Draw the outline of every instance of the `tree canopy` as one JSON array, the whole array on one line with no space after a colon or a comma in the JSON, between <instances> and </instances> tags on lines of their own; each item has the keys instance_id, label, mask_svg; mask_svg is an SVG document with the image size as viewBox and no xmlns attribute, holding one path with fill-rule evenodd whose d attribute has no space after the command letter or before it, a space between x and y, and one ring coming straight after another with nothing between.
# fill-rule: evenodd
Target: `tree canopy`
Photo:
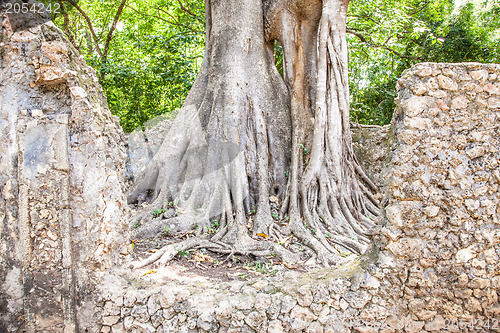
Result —
<instances>
[{"instance_id":1,"label":"tree canopy","mask_svg":"<svg viewBox=\"0 0 500 333\"><path fill-rule=\"evenodd\" d=\"M176 111L182 104L193 83L200 66L204 47L205 30L204 1L196 0L52 0L60 3L63 10L53 14L56 24L64 30L68 37L97 71L112 112L119 117L125 131L130 132L148 120L162 114ZM351 120L367 124L385 124L390 121L394 107L395 87L396 81L403 71L418 62L459 62L470 61L495 63L500 61L500 4L487 0L466 1L440 0L417 1L413 0L353 0L350 5L347 26L350 62ZM282 48L277 44L276 63L282 64Z\"/></svg>"}]
</instances>

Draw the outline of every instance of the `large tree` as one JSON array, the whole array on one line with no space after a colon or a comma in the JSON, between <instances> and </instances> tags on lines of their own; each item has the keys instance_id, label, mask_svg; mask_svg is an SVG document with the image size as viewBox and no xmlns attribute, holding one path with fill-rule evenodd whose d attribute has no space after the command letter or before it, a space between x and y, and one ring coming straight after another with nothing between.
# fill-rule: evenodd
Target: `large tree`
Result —
<instances>
[{"instance_id":1,"label":"large tree","mask_svg":"<svg viewBox=\"0 0 500 333\"><path fill-rule=\"evenodd\" d=\"M144 265L155 261L166 262L181 250L197 246L202 246L218 252L263 255L275 253L287 261L297 260L297 253L283 246L285 235L292 234L316 253L319 262L326 265L338 263L341 251L360 253L366 249L374 219L379 212L373 193L375 187L360 168L352 149L349 118L349 95L347 70L346 19L348 0L206 0L206 48L202 68L165 141L146 169L138 178L130 190L129 203L148 201L135 219L136 237L162 232L165 225L171 232L182 233L194 232L196 236L168 245L140 264ZM277 41L282 46L284 55L284 79L280 76L274 64L274 45ZM166 219L159 213L175 205L179 215ZM279 205L279 217L273 210Z\"/></svg>"}]
</instances>

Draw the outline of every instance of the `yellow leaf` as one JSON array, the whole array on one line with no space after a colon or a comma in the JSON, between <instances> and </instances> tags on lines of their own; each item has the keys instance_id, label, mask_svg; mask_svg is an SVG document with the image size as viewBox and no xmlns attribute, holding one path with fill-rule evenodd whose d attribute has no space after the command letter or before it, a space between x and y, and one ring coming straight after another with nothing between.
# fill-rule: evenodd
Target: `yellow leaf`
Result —
<instances>
[{"instance_id":1,"label":"yellow leaf","mask_svg":"<svg viewBox=\"0 0 500 333\"><path fill-rule=\"evenodd\" d=\"M156 273L157 271L152 269L147 272L141 275L143 276Z\"/></svg>"},{"instance_id":2,"label":"yellow leaf","mask_svg":"<svg viewBox=\"0 0 500 333\"><path fill-rule=\"evenodd\" d=\"M268 237L268 235L264 233L258 233L255 235L263 237L267 239Z\"/></svg>"},{"instance_id":3,"label":"yellow leaf","mask_svg":"<svg viewBox=\"0 0 500 333\"><path fill-rule=\"evenodd\" d=\"M289 269L297 269L297 267L289 263L285 262L283 262L284 267L285 266Z\"/></svg>"}]
</instances>

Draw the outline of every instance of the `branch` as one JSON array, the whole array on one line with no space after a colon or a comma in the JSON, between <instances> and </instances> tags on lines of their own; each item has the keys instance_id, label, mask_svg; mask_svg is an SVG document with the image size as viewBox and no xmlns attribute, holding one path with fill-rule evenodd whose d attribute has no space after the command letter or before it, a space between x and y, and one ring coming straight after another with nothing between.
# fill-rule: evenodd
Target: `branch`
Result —
<instances>
[{"instance_id":1,"label":"branch","mask_svg":"<svg viewBox=\"0 0 500 333\"><path fill-rule=\"evenodd\" d=\"M114 18L114 20L111 28L107 36L105 44L104 53L103 59L106 61L109 48L109 45L111 41L112 37L113 34L116 28L116 26L122 13L127 0L122 0L121 4L120 5Z\"/></svg>"},{"instance_id":2,"label":"branch","mask_svg":"<svg viewBox=\"0 0 500 333\"><path fill-rule=\"evenodd\" d=\"M63 0L69 2L84 18L87 23L89 29L94 40L95 46L96 44L96 49L98 53L103 58L103 54L100 48L99 44L99 40L96 34L91 21L89 17L88 16L74 0Z\"/></svg>"},{"instance_id":3,"label":"branch","mask_svg":"<svg viewBox=\"0 0 500 333\"><path fill-rule=\"evenodd\" d=\"M66 8L64 5L63 0L59 0L58 3L60 4L62 12L61 11L64 20L63 25L63 29L68 38L73 46L78 49L78 47L76 44L75 39L70 29L69 28L70 22L68 12L67 13Z\"/></svg>"},{"instance_id":4,"label":"branch","mask_svg":"<svg viewBox=\"0 0 500 333\"><path fill-rule=\"evenodd\" d=\"M393 49L385 45L380 45L366 39L362 34L355 31L351 29L346 29L346 32L355 36L363 43L367 45L372 47L384 49L391 52L392 53L401 58L406 59L419 60L419 58L417 57L412 56L404 55Z\"/></svg>"},{"instance_id":5,"label":"branch","mask_svg":"<svg viewBox=\"0 0 500 333\"><path fill-rule=\"evenodd\" d=\"M186 29L186 28L190 30L194 33L200 33L200 32L195 30L190 27L190 25L185 25L181 23L181 21L180 17L176 17L172 16L169 12L162 9L158 7L152 7L155 9L159 11L164 13L172 19L178 21L176 22L169 21L165 19L165 21L169 23L180 27Z\"/></svg>"},{"instance_id":6,"label":"branch","mask_svg":"<svg viewBox=\"0 0 500 333\"><path fill-rule=\"evenodd\" d=\"M181 0L177 0L177 1L179 4L182 10L192 16L198 19L199 19L199 17L193 13L187 8L182 4Z\"/></svg>"},{"instance_id":7,"label":"branch","mask_svg":"<svg viewBox=\"0 0 500 333\"><path fill-rule=\"evenodd\" d=\"M415 15L419 13L427 7L430 3L430 1L427 1L423 6L413 12L408 15L411 16Z\"/></svg>"},{"instance_id":8,"label":"branch","mask_svg":"<svg viewBox=\"0 0 500 333\"><path fill-rule=\"evenodd\" d=\"M203 32L196 30L192 29L190 26L186 26L180 23L171 21L164 18L160 16L146 13L140 11L132 7L133 6L126 5L126 7L132 10L140 15L147 17L152 17L160 20L172 25L178 26L182 28L186 28L190 30L194 33L196 34L200 34ZM152 7L155 9L159 11L165 12L168 15L173 18L169 13L155 7Z\"/></svg>"}]
</instances>

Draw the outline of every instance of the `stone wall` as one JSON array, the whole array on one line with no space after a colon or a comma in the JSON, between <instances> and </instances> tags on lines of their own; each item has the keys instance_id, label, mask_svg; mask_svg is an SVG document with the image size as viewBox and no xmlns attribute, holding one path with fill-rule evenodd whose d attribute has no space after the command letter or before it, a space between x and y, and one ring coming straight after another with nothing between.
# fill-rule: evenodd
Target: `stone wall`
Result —
<instances>
[{"instance_id":1,"label":"stone wall","mask_svg":"<svg viewBox=\"0 0 500 333\"><path fill-rule=\"evenodd\" d=\"M381 232L386 236L385 249L399 259L400 273L403 278L401 286L401 306L419 320L431 320L437 316L469 322L474 319L500 319L500 307L497 294L500 286L500 267L498 261L500 250L500 189L500 65L471 64L421 64L406 72L398 82L399 102L392 125L393 139L389 164L386 170L386 225Z\"/></svg>"},{"instance_id":2,"label":"stone wall","mask_svg":"<svg viewBox=\"0 0 500 333\"><path fill-rule=\"evenodd\" d=\"M128 245L127 207L124 195L123 178L125 155L122 131L116 118L111 116L95 73L55 26L45 16L6 14L0 7L0 83L0 331L55 332L79 331L78 322L90 322L93 315L92 302L86 302L108 268L121 262L121 253L126 253Z\"/></svg>"}]
</instances>

